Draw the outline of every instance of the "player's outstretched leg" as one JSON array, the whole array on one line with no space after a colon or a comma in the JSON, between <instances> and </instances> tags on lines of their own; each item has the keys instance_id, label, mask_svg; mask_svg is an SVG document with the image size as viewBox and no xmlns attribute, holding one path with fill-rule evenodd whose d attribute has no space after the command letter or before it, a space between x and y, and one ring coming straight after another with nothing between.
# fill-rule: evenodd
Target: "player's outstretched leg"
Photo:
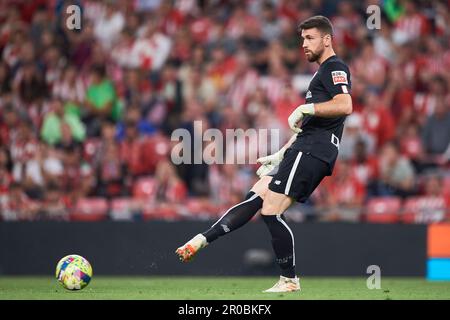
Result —
<instances>
[{"instance_id":1,"label":"player's outstretched leg","mask_svg":"<svg viewBox=\"0 0 450 320\"><path fill-rule=\"evenodd\" d=\"M246 196L245 200L228 209L223 216L206 231L197 235L182 246L177 249L176 253L179 257L181 261L186 262L190 261L198 251L217 239L217 238L237 229L246 224L262 207L263 200L259 195L252 191L250 191Z\"/></svg>"},{"instance_id":2,"label":"player's outstretched leg","mask_svg":"<svg viewBox=\"0 0 450 320\"><path fill-rule=\"evenodd\" d=\"M272 178L271 176L264 176L256 183L246 197L245 200L227 210L223 216L206 231L197 235L185 244L177 249L176 253L179 257L181 261L186 262L191 260L198 251L217 239L222 236L243 226L262 208L264 195Z\"/></svg>"},{"instance_id":3,"label":"player's outstretched leg","mask_svg":"<svg viewBox=\"0 0 450 320\"><path fill-rule=\"evenodd\" d=\"M281 270L280 280L271 288L264 291L268 293L299 291L300 289L300 284L295 272L295 257L294 236L285 219L283 214L270 214L273 212L283 212L289 207L292 202L292 199L282 194L275 193L269 190L266 195L262 212L262 217L268 228L272 238L272 244L276 257L276 261Z\"/></svg>"}]
</instances>

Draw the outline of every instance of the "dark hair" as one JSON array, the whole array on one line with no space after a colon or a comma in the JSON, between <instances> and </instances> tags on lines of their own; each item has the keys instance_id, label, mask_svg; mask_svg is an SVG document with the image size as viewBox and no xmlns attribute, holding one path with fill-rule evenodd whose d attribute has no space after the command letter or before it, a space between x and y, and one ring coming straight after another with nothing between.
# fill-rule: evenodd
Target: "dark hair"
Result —
<instances>
[{"instance_id":1,"label":"dark hair","mask_svg":"<svg viewBox=\"0 0 450 320\"><path fill-rule=\"evenodd\" d=\"M307 19L300 23L298 30L300 33L302 30L313 29L311 28L316 28L321 32L333 36L333 27L331 22L328 18L324 16L318 15L319 16L314 16Z\"/></svg>"},{"instance_id":2,"label":"dark hair","mask_svg":"<svg viewBox=\"0 0 450 320\"><path fill-rule=\"evenodd\" d=\"M105 65L101 64L96 64L91 67L91 72L97 74L99 77L104 78L106 75L106 69Z\"/></svg>"}]
</instances>

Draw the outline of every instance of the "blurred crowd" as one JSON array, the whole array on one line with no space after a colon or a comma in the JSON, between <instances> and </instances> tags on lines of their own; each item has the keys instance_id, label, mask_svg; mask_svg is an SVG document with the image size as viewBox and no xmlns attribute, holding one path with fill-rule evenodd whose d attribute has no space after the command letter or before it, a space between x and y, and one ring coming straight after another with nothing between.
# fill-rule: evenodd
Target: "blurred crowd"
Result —
<instances>
[{"instance_id":1,"label":"blurred crowd","mask_svg":"<svg viewBox=\"0 0 450 320\"><path fill-rule=\"evenodd\" d=\"M194 217L199 210L220 217L223 209L240 201L256 180L256 165L206 164L172 164L170 155L174 142L169 139L174 129L183 128L194 134L194 121L202 121L202 129L279 129L283 143L291 135L286 120L292 110L303 102L309 80L318 67L305 60L297 28L300 21L317 14L328 16L334 25L334 46L337 53L351 68L354 113L347 118L338 164L332 177L327 177L306 204L294 206L289 213L293 219L306 219L361 221L365 207L371 199L391 197L404 201L418 197L441 200L444 212L448 212L450 198L450 1L411 1L393 0L377 1L277 0L171 0L98 1L92 0L3 0L0 6L0 220L69 220L85 199L104 199L109 204L118 199L140 199L141 206L132 205L133 211L172 212L169 216ZM366 8L374 3L381 8L380 29L368 29ZM81 28L72 30L67 23L73 13L69 5L81 7ZM239 154L245 146L236 145Z\"/></svg>"}]
</instances>

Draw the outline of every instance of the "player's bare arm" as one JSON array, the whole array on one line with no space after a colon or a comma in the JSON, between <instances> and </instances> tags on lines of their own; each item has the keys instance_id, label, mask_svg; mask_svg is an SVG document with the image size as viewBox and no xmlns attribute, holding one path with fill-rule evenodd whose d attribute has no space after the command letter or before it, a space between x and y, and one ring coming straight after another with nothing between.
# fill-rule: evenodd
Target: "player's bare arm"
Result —
<instances>
[{"instance_id":1,"label":"player's bare arm","mask_svg":"<svg viewBox=\"0 0 450 320\"><path fill-rule=\"evenodd\" d=\"M347 94L339 94L334 96L332 100L326 102L314 104L314 116L319 117L325 117L323 118L334 117L347 116L351 114L353 110L351 95Z\"/></svg>"}]
</instances>

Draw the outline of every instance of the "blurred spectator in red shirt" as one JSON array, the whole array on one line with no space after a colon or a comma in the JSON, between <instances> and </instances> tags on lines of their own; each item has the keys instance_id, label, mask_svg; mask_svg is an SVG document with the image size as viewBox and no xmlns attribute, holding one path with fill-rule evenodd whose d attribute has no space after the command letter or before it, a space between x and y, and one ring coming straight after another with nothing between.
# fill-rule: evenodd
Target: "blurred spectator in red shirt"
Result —
<instances>
[{"instance_id":1,"label":"blurred spectator in red shirt","mask_svg":"<svg viewBox=\"0 0 450 320\"><path fill-rule=\"evenodd\" d=\"M352 174L362 185L366 186L372 182L378 175L378 163L377 158L375 154L369 154L367 150L368 149L365 140L357 140L354 146L353 156L350 163L352 168Z\"/></svg>"},{"instance_id":2,"label":"blurred spectator in red shirt","mask_svg":"<svg viewBox=\"0 0 450 320\"><path fill-rule=\"evenodd\" d=\"M154 19L149 19L144 26L139 29L138 33L138 37L132 48L131 55L129 56L128 63L123 67L138 67L145 70L158 71L163 67L169 56L172 45L172 39L159 30L158 21Z\"/></svg>"},{"instance_id":3,"label":"blurred spectator in red shirt","mask_svg":"<svg viewBox=\"0 0 450 320\"><path fill-rule=\"evenodd\" d=\"M109 121L104 121L102 125L101 139L94 160L94 168L97 179L96 195L110 198L117 196L123 195L127 193L124 189L128 188L128 194L131 186L128 181L125 181L124 176L124 166L121 160L119 147L115 141L115 133L116 129L114 123Z\"/></svg>"},{"instance_id":4,"label":"blurred spectator in red shirt","mask_svg":"<svg viewBox=\"0 0 450 320\"><path fill-rule=\"evenodd\" d=\"M420 39L431 31L426 17L423 13L419 12L417 6L416 1L403 0L401 3L404 9L403 14L395 23L395 29L393 35L393 39L397 44L401 44L411 40Z\"/></svg>"},{"instance_id":5,"label":"blurred spectator in red shirt","mask_svg":"<svg viewBox=\"0 0 450 320\"><path fill-rule=\"evenodd\" d=\"M13 182L13 177L11 171L12 167L12 163L7 148L2 146L1 148L0 146L0 196L8 192L10 184Z\"/></svg>"},{"instance_id":6,"label":"blurred spectator in red shirt","mask_svg":"<svg viewBox=\"0 0 450 320\"><path fill-rule=\"evenodd\" d=\"M236 59L237 64L233 80L231 85L227 93L227 101L230 107L241 113L247 101L248 97L252 94L255 89L255 83L258 83L259 76L255 69L251 67L250 62L250 58L248 54L243 51L239 51L237 54Z\"/></svg>"},{"instance_id":7,"label":"blurred spectator in red shirt","mask_svg":"<svg viewBox=\"0 0 450 320\"><path fill-rule=\"evenodd\" d=\"M350 163L342 160L337 165L336 171L332 177L325 178L314 195L313 198L319 212L321 212L322 220L334 220L357 221L359 220L359 216L366 193L365 187L352 173Z\"/></svg>"},{"instance_id":8,"label":"blurred spectator in red shirt","mask_svg":"<svg viewBox=\"0 0 450 320\"><path fill-rule=\"evenodd\" d=\"M146 137L139 134L138 123L135 119L129 118L124 120L125 132L124 138L120 143L120 153L121 161L124 163L127 173L134 177L147 174L152 174L155 172L157 163L169 154L169 144L168 139L159 134L155 134L150 137Z\"/></svg>"},{"instance_id":9,"label":"blurred spectator in red shirt","mask_svg":"<svg viewBox=\"0 0 450 320\"><path fill-rule=\"evenodd\" d=\"M444 77L437 75L431 78L428 82L427 91L423 92L416 92L414 100L414 113L417 113L421 116L417 117L418 119L418 123L422 125L426 122L427 117L431 116L435 110L438 99L445 99L447 96L447 83Z\"/></svg>"},{"instance_id":10,"label":"blurred spectator in red shirt","mask_svg":"<svg viewBox=\"0 0 450 320\"><path fill-rule=\"evenodd\" d=\"M40 208L39 204L30 200L24 191L22 187L19 182L15 182L10 185L8 193L4 195L0 196L0 209L1 219L7 221L13 221L34 220Z\"/></svg>"},{"instance_id":11,"label":"blurred spectator in red shirt","mask_svg":"<svg viewBox=\"0 0 450 320\"><path fill-rule=\"evenodd\" d=\"M14 164L13 171L14 178L16 181L20 181L25 178L26 174L26 165L29 160L33 159L38 151L39 146L39 142L37 138L35 133L33 133L33 127L30 119L25 117L21 119L14 131L13 139L10 142L10 146L11 158Z\"/></svg>"},{"instance_id":12,"label":"blurred spectator in red shirt","mask_svg":"<svg viewBox=\"0 0 450 320\"><path fill-rule=\"evenodd\" d=\"M368 90L365 94L365 103L362 111L363 121L363 125L367 133L374 137L377 149L384 145L388 141L394 138L395 134L395 121L389 109L380 102L380 96L375 92Z\"/></svg>"},{"instance_id":13,"label":"blurred spectator in red shirt","mask_svg":"<svg viewBox=\"0 0 450 320\"><path fill-rule=\"evenodd\" d=\"M12 104L7 103L1 110L0 121L0 145L10 147L11 143L14 141L20 121L18 111L16 111Z\"/></svg>"},{"instance_id":14,"label":"blurred spectator in red shirt","mask_svg":"<svg viewBox=\"0 0 450 320\"><path fill-rule=\"evenodd\" d=\"M157 191L155 194L155 200L158 202L167 202L172 204L181 203L186 199L187 193L187 188L183 181L179 177L173 164L168 161L160 161L157 166L155 174L156 182L156 187Z\"/></svg>"},{"instance_id":15,"label":"blurred spectator in red shirt","mask_svg":"<svg viewBox=\"0 0 450 320\"><path fill-rule=\"evenodd\" d=\"M70 64L65 67L65 68L61 79L55 82L52 89L52 93L55 98L58 98L64 101L64 106L67 111L81 117L82 104L84 103L86 91L86 88L84 83L78 74L77 68L74 65Z\"/></svg>"},{"instance_id":16,"label":"blurred spectator in red shirt","mask_svg":"<svg viewBox=\"0 0 450 320\"><path fill-rule=\"evenodd\" d=\"M341 43L347 47L351 48L355 48L358 46L357 31L364 24L360 15L356 11L354 7L354 3L350 1L340 1L338 4L338 12L331 20L333 24L335 41L337 43Z\"/></svg>"},{"instance_id":17,"label":"blurred spectator in red shirt","mask_svg":"<svg viewBox=\"0 0 450 320\"><path fill-rule=\"evenodd\" d=\"M293 88L292 84L288 83L284 87L281 93L274 106L275 110L274 110L279 122L287 128L288 126L288 122L287 120L289 116L294 110L297 107L304 102L304 101L297 92Z\"/></svg>"},{"instance_id":18,"label":"blurred spectator in red shirt","mask_svg":"<svg viewBox=\"0 0 450 320\"><path fill-rule=\"evenodd\" d=\"M360 56L353 62L352 67L353 71L352 76L353 78L366 84L367 89L376 91L377 92L381 92L384 87L386 81L387 75L387 63L382 57L378 55L374 48L374 44L370 41L366 41L362 46L362 52Z\"/></svg>"}]
</instances>

